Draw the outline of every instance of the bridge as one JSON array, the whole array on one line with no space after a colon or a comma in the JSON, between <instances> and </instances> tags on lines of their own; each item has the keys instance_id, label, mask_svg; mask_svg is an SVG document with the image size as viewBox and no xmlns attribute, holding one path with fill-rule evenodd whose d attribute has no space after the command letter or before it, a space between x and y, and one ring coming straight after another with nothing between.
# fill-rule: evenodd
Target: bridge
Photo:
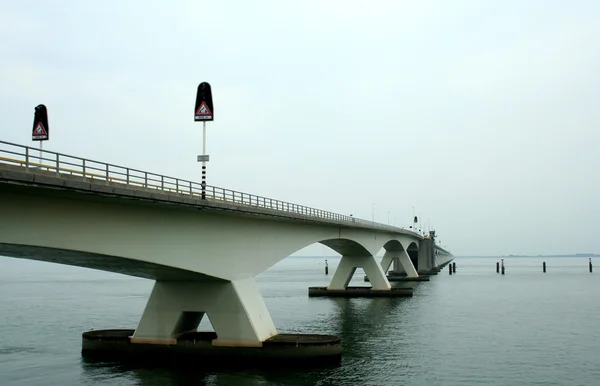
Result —
<instances>
[{"instance_id":1,"label":"bridge","mask_svg":"<svg viewBox=\"0 0 600 386\"><path fill-rule=\"evenodd\" d=\"M438 269L454 258L450 252L435 244L434 238L410 230L265 197L212 186L135 169L0 141L0 255L59 263L120 273L155 280L155 284L139 323L130 339L131 343L173 345L182 334L195 330L206 313L216 333L211 346L226 347L259 347L278 333L255 282L255 276L296 251L315 243L326 245L343 256L326 290L345 291L357 267L363 269L374 291L390 291L391 287L386 272L392 267L394 271L412 277ZM384 254L380 262L374 257L383 250Z\"/></svg>"}]
</instances>

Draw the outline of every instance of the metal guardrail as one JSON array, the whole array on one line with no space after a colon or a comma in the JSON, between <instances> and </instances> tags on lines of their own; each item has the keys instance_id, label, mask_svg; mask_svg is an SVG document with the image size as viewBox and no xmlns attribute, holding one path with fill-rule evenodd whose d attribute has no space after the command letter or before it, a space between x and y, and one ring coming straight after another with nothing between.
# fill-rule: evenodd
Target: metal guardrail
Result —
<instances>
[{"instance_id":1,"label":"metal guardrail","mask_svg":"<svg viewBox=\"0 0 600 386\"><path fill-rule=\"evenodd\" d=\"M23 167L28 171L40 171L53 172L60 176L78 176L95 182L116 183L139 188L152 189L160 191L197 197L202 198L202 185L195 182L139 170L78 157L16 144L0 140L0 163ZM349 216L269 198L223 188L207 185L205 189L205 198L210 201L217 201L249 206L310 217L316 219L331 220L363 225L376 229L408 232L421 236L417 233L403 228L391 226Z\"/></svg>"}]
</instances>

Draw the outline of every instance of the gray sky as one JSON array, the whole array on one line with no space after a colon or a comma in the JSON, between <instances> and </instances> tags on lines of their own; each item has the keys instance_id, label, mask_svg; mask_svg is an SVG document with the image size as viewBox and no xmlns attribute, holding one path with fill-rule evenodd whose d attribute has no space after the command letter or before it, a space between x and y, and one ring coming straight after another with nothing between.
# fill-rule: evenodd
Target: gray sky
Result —
<instances>
[{"instance_id":1,"label":"gray sky","mask_svg":"<svg viewBox=\"0 0 600 386\"><path fill-rule=\"evenodd\" d=\"M597 233L600 161L600 109L600 1L509 0L495 1L219 1L24 1L0 2L0 86L1 140L38 146L30 140L34 106L42 102L48 106L51 136L44 148L168 175L200 181L201 124L192 122L197 83L208 81L212 85L216 120L208 125L207 151L210 155L207 183L369 219L374 205L375 220L408 226L414 209L421 219L435 227L442 243L458 255L526 254L600 252L600 238ZM327 253L327 247L313 247L310 252Z\"/></svg>"}]
</instances>

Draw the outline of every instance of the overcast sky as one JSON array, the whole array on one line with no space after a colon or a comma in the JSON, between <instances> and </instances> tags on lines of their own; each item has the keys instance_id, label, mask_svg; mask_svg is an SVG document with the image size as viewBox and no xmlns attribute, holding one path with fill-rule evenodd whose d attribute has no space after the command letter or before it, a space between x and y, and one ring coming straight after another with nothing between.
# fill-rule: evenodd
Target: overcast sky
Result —
<instances>
[{"instance_id":1,"label":"overcast sky","mask_svg":"<svg viewBox=\"0 0 600 386\"><path fill-rule=\"evenodd\" d=\"M211 158L207 171L207 183L342 213L386 223L410 226L413 208L425 227L435 227L443 243L457 255L539 254L599 252L600 176L600 2L544 0L452 1L147 1L20 1L0 1L0 140L35 146L31 139L33 108L43 102L48 108L51 136L47 149L198 181L202 171L195 158L202 150L202 124L192 122L196 86L204 80L212 85L216 121L208 124L207 151ZM317 254L327 247L314 247Z\"/></svg>"}]
</instances>

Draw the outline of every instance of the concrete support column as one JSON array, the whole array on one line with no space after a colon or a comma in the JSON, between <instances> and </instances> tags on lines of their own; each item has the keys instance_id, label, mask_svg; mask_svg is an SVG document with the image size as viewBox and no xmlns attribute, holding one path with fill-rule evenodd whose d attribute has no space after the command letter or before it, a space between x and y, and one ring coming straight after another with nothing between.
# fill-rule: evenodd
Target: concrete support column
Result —
<instances>
[{"instance_id":1,"label":"concrete support column","mask_svg":"<svg viewBox=\"0 0 600 386\"><path fill-rule=\"evenodd\" d=\"M399 259L405 271L406 271L407 277L418 277L418 274L408 254L405 250L399 252Z\"/></svg>"},{"instance_id":2,"label":"concrete support column","mask_svg":"<svg viewBox=\"0 0 600 386\"><path fill-rule=\"evenodd\" d=\"M341 290L346 289L357 268L362 267L371 284L373 289L388 290L391 288L384 271L381 265L376 260L374 256L342 256L342 257L330 284L327 289L332 290Z\"/></svg>"},{"instance_id":3,"label":"concrete support column","mask_svg":"<svg viewBox=\"0 0 600 386\"><path fill-rule=\"evenodd\" d=\"M394 272L396 268L396 264L392 265L394 261L394 256L386 253L383 257L381 261L381 266L384 273L387 273L391 266Z\"/></svg>"},{"instance_id":4,"label":"concrete support column","mask_svg":"<svg viewBox=\"0 0 600 386\"><path fill-rule=\"evenodd\" d=\"M437 266L437 264L435 261L433 240L429 239L424 239L419 242L418 263L420 273L421 272L426 272Z\"/></svg>"},{"instance_id":5,"label":"concrete support column","mask_svg":"<svg viewBox=\"0 0 600 386\"><path fill-rule=\"evenodd\" d=\"M406 271L402 265L398 256L395 256L393 260L394 273L399 274L406 273Z\"/></svg>"},{"instance_id":6,"label":"concrete support column","mask_svg":"<svg viewBox=\"0 0 600 386\"><path fill-rule=\"evenodd\" d=\"M263 299L253 278L232 281L180 282L156 282L138 326L131 340L135 343L175 344L177 336L182 333L196 330L204 314L208 315L217 335L217 339L212 342L214 346L261 347L263 341L276 334L277 332Z\"/></svg>"},{"instance_id":7,"label":"concrete support column","mask_svg":"<svg viewBox=\"0 0 600 386\"><path fill-rule=\"evenodd\" d=\"M406 273L408 277L418 277L418 274L408 255L406 251L402 250L393 250L391 251L386 251L382 260L382 267L384 261L393 261L394 265L394 271L396 274L401 273Z\"/></svg>"}]
</instances>

